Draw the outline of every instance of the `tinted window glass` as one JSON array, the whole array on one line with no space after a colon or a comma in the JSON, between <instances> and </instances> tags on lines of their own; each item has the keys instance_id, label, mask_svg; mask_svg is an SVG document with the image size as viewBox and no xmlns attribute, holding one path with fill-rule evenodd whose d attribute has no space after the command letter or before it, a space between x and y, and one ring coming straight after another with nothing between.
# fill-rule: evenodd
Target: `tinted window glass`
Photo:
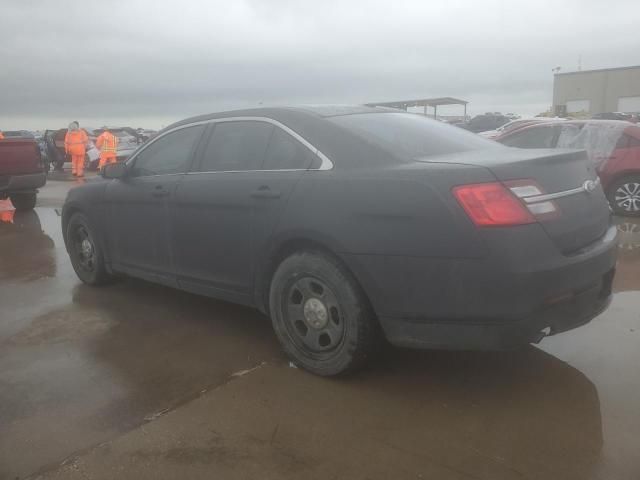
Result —
<instances>
[{"instance_id":1,"label":"tinted window glass","mask_svg":"<svg viewBox=\"0 0 640 480\"><path fill-rule=\"evenodd\" d=\"M265 152L274 126L268 123L252 121L239 121L235 122L224 122L216 124L203 155L200 171L232 171L261 170Z\"/></svg>"},{"instance_id":2,"label":"tinted window glass","mask_svg":"<svg viewBox=\"0 0 640 480\"><path fill-rule=\"evenodd\" d=\"M546 126L529 128L521 132L516 133L506 139L502 142L504 145L521 148L552 148L555 131L554 127Z\"/></svg>"},{"instance_id":3,"label":"tinted window glass","mask_svg":"<svg viewBox=\"0 0 640 480\"><path fill-rule=\"evenodd\" d=\"M498 144L462 129L419 115L404 113L371 113L339 116L329 119L334 123L349 130L364 139L394 153L416 158L480 149L501 148Z\"/></svg>"},{"instance_id":4,"label":"tinted window glass","mask_svg":"<svg viewBox=\"0 0 640 480\"><path fill-rule=\"evenodd\" d=\"M181 129L163 136L151 144L136 156L132 172L132 176L143 176L182 173L186 170L187 164L192 150L204 128L203 126L195 126Z\"/></svg>"},{"instance_id":5,"label":"tinted window glass","mask_svg":"<svg viewBox=\"0 0 640 480\"><path fill-rule=\"evenodd\" d=\"M275 128L270 140L265 157L264 163L262 168L266 170L295 169L303 169L310 168L315 155L306 147L286 132L279 128Z\"/></svg>"}]
</instances>

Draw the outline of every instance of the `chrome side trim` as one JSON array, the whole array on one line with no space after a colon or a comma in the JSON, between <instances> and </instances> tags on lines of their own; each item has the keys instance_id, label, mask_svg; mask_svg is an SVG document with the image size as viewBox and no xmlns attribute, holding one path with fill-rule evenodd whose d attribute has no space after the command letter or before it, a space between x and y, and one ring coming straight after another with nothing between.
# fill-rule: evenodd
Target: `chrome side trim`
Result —
<instances>
[{"instance_id":1,"label":"chrome side trim","mask_svg":"<svg viewBox=\"0 0 640 480\"><path fill-rule=\"evenodd\" d=\"M279 169L275 170L241 170L233 171L235 170L225 171L206 171L188 172L184 174L187 175L210 174L233 173L252 173L261 172L261 173L265 172L269 173L270 172L310 172L317 171L320 169Z\"/></svg>"},{"instance_id":2,"label":"chrome side trim","mask_svg":"<svg viewBox=\"0 0 640 480\"><path fill-rule=\"evenodd\" d=\"M202 121L198 122L194 122L189 124L179 126L165 132L155 137L143 145L130 156L125 162L126 165L128 165L134 161L141 153L154 143L168 134L182 129L201 125L205 125L209 123L209 121ZM161 176L159 175L147 175L150 176ZM162 175L168 175L167 173Z\"/></svg>"},{"instance_id":3,"label":"chrome side trim","mask_svg":"<svg viewBox=\"0 0 640 480\"><path fill-rule=\"evenodd\" d=\"M315 171L317 170L324 171L333 169L334 165L332 161L324 154L299 134L287 126L276 120L266 117L239 116L241 117L227 117L195 122L175 127L154 138L149 142L141 147L138 151L127 160L125 164L130 164L147 148L155 142L170 133L186 128L214 123L221 123L237 121L258 121L271 124L283 130L292 136L306 147L321 159L321 164L318 168L283 170L252 170L253 172L276 171ZM223 172L187 172L187 174L198 173L237 173L234 171L227 171ZM246 172L249 170L236 171L239 172Z\"/></svg>"},{"instance_id":4,"label":"chrome side trim","mask_svg":"<svg viewBox=\"0 0 640 480\"><path fill-rule=\"evenodd\" d=\"M220 123L236 121L260 121L269 123L280 128L292 136L306 147L321 159L321 164L319 168L299 169L302 170L331 170L334 166L332 161L318 149L299 134L287 126L276 120L266 117L257 117L247 116L245 117L228 117L210 120L209 123ZM259 171L267 171L265 170L256 170Z\"/></svg>"},{"instance_id":5,"label":"chrome side trim","mask_svg":"<svg viewBox=\"0 0 640 480\"><path fill-rule=\"evenodd\" d=\"M590 181L589 180L579 187L572 189L555 193L532 196L528 197L524 197L523 200L528 204L547 201L581 193L590 193L596 187L600 184L600 179L596 177L596 180ZM585 186L589 182L593 182L594 188L589 189Z\"/></svg>"}]
</instances>

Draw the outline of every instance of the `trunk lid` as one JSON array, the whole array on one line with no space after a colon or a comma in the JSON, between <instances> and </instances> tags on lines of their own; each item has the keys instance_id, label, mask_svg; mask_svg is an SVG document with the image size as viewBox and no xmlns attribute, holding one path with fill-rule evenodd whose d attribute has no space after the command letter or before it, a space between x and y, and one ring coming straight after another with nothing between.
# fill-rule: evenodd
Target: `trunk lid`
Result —
<instances>
[{"instance_id":1,"label":"trunk lid","mask_svg":"<svg viewBox=\"0 0 640 480\"><path fill-rule=\"evenodd\" d=\"M594 166L584 151L566 150L500 148L418 159L425 162L454 163L482 166L488 169L503 183L527 179L532 180L539 186L543 194L560 194L551 200L559 211L560 215L543 215L536 218L562 253L567 255L575 253L603 236L608 228L610 220L610 210L604 193L599 183ZM598 181L594 188L584 188L586 181ZM528 203L522 198L523 203Z\"/></svg>"}]
</instances>

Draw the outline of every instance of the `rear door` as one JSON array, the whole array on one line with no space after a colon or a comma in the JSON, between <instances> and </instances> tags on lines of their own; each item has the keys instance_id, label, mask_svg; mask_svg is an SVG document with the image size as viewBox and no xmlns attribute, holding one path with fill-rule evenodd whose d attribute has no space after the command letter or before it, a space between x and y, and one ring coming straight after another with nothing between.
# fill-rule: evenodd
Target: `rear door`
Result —
<instances>
[{"instance_id":1,"label":"rear door","mask_svg":"<svg viewBox=\"0 0 640 480\"><path fill-rule=\"evenodd\" d=\"M174 217L175 231L173 247L179 273L179 286L191 291L246 304L253 304L253 280L257 254L267 242L297 181L313 161L311 152L278 125L269 121L225 119L214 124L193 171L186 175L177 190Z\"/></svg>"},{"instance_id":2,"label":"rear door","mask_svg":"<svg viewBox=\"0 0 640 480\"><path fill-rule=\"evenodd\" d=\"M126 178L111 181L106 188L105 196L109 218L107 232L110 252L117 270L154 281L171 285L175 285L175 275L170 247L171 228L170 221L170 214L174 198L176 185L188 167L194 149L204 129L204 126L190 126L165 134L151 143L137 154Z\"/></svg>"}]
</instances>

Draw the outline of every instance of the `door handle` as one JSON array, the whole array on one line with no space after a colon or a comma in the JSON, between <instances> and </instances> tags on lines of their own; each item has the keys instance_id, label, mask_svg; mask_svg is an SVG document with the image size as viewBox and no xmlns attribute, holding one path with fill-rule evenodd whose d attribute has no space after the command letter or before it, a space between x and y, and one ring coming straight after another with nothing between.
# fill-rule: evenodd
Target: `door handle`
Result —
<instances>
[{"instance_id":1,"label":"door handle","mask_svg":"<svg viewBox=\"0 0 640 480\"><path fill-rule=\"evenodd\" d=\"M276 190L272 190L267 186L261 186L256 190L251 193L251 197L255 198L270 199L276 199L281 197L281 192Z\"/></svg>"},{"instance_id":2,"label":"door handle","mask_svg":"<svg viewBox=\"0 0 640 480\"><path fill-rule=\"evenodd\" d=\"M161 185L156 185L154 189L151 194L154 198L159 198L166 197L170 195L170 192L167 190Z\"/></svg>"}]
</instances>

